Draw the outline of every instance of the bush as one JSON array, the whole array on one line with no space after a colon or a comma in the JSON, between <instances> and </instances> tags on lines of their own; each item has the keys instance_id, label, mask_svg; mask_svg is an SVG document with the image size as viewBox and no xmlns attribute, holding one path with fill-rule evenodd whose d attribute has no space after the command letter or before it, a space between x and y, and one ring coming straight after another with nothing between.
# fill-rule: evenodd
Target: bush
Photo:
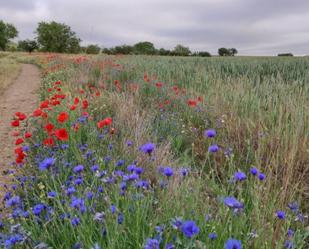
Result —
<instances>
[{"instance_id":1,"label":"bush","mask_svg":"<svg viewBox=\"0 0 309 249\"><path fill-rule=\"evenodd\" d=\"M98 45L95 45L91 44L93 45L88 45L86 49L86 53L89 54L99 54L101 49L100 48Z\"/></svg>"}]
</instances>

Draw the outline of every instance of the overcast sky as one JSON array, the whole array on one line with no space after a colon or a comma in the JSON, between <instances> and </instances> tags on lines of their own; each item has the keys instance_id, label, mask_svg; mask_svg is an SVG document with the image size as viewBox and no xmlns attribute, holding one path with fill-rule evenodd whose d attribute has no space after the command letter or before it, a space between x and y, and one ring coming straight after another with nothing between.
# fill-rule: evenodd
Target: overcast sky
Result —
<instances>
[{"instance_id":1,"label":"overcast sky","mask_svg":"<svg viewBox=\"0 0 309 249\"><path fill-rule=\"evenodd\" d=\"M83 41L83 44L95 43L103 47L109 47L124 44L133 44L139 41L152 41L157 48L163 47L170 49L179 43L190 47L192 51L206 50L216 54L218 47L236 47L241 55L274 55L281 52L291 52L297 55L309 54L309 0L0 0L0 20L14 24L19 31L19 39L31 38L35 37L34 31L39 21L55 21L65 23L71 27Z\"/></svg>"}]
</instances>

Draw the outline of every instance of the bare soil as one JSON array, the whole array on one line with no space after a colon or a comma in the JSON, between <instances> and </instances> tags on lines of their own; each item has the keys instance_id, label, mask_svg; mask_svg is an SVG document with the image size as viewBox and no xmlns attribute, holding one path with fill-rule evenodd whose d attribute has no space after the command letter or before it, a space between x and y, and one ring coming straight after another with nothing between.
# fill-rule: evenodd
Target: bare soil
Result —
<instances>
[{"instance_id":1,"label":"bare soil","mask_svg":"<svg viewBox=\"0 0 309 249\"><path fill-rule=\"evenodd\" d=\"M3 187L11 181L11 177L5 173L10 169L13 169L11 164L14 160L15 137L12 136L13 129L10 124L14 116L15 112L22 112L28 115L31 114L36 107L38 99L37 93L40 85L40 72L36 66L28 64L22 64L22 69L17 79L11 84L7 88L0 97L0 197L2 197L5 190Z\"/></svg>"}]
</instances>

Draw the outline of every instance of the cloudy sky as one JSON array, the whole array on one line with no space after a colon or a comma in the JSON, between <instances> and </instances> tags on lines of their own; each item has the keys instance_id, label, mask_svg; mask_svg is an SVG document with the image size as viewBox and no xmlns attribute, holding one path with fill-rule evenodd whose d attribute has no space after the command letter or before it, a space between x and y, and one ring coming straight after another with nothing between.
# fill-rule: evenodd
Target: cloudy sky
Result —
<instances>
[{"instance_id":1,"label":"cloudy sky","mask_svg":"<svg viewBox=\"0 0 309 249\"><path fill-rule=\"evenodd\" d=\"M19 39L31 38L35 37L34 31L40 21L54 21L66 23L75 31L85 44L94 43L104 47L109 47L122 44L133 44L139 41L152 41L157 48L163 47L170 49L179 43L190 47L192 51L206 50L216 54L218 47L236 47L241 55L272 55L282 52L291 52L297 55L309 54L309 0L0 0L0 19L14 24L19 31Z\"/></svg>"}]
</instances>

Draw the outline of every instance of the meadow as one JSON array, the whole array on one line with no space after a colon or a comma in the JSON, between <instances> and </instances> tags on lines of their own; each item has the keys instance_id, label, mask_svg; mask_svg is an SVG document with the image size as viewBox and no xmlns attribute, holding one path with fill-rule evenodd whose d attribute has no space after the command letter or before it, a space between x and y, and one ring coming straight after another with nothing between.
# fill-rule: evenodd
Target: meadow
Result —
<instances>
[{"instance_id":1,"label":"meadow","mask_svg":"<svg viewBox=\"0 0 309 249\"><path fill-rule=\"evenodd\" d=\"M274 249L288 248L309 249L308 213L309 187L309 58L281 58L261 57L197 58L153 56L97 56L48 54L20 55L16 54L9 57L19 62L36 64L42 70L42 85L40 91L40 103L31 115L26 116L21 113L12 113L12 132L16 135L15 150L17 171L13 169L8 173L15 176L15 183L8 187L3 202L5 207L2 215L0 241L1 246L7 248L82 248L139 249L177 248Z\"/></svg>"}]
</instances>

